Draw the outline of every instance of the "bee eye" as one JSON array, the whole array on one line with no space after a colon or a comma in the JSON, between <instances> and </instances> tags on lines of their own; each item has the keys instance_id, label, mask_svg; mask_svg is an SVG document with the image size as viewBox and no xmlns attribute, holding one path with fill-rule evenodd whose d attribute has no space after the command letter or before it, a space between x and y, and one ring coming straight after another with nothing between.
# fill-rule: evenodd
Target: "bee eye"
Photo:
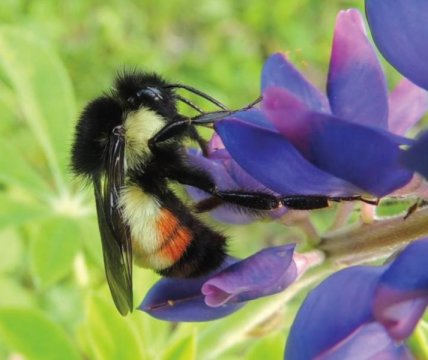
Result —
<instances>
[{"instance_id":1,"label":"bee eye","mask_svg":"<svg viewBox=\"0 0 428 360\"><path fill-rule=\"evenodd\" d=\"M150 98L155 101L159 101L163 99L162 95L159 89L154 87L147 87L138 91L136 94L137 97L140 98L144 96L146 96Z\"/></svg>"}]
</instances>

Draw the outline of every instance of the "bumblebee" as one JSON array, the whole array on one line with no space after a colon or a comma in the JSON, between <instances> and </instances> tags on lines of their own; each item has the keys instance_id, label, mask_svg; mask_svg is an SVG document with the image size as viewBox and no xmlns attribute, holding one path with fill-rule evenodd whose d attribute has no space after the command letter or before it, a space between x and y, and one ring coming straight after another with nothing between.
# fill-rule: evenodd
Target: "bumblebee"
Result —
<instances>
[{"instance_id":1,"label":"bumblebee","mask_svg":"<svg viewBox=\"0 0 428 360\"><path fill-rule=\"evenodd\" d=\"M91 101L84 109L76 126L71 162L74 174L87 178L93 183L99 227L101 237L106 276L113 299L119 312L124 315L133 310L132 279L132 263L153 269L163 276L187 278L203 275L219 267L226 255L226 241L225 237L200 220L169 187L174 182L197 187L211 194L211 199L196 206L199 211L207 211L225 201L255 211L274 209L283 206L298 209L313 209L327 206L329 198L322 196L291 196L278 198L270 194L247 191L220 191L208 173L191 165L187 158L184 141L189 139L197 142L204 152L205 143L196 130L197 125L205 126L233 113L217 100L190 86L169 83L156 74L139 72L129 72L118 75L112 91ZM208 100L218 107L218 111L204 112L189 100L176 92L180 89L189 91ZM199 113L190 119L177 111L177 102L183 102ZM333 198L333 200L356 200L352 198ZM251 108L257 101L246 107Z\"/></svg>"}]
</instances>

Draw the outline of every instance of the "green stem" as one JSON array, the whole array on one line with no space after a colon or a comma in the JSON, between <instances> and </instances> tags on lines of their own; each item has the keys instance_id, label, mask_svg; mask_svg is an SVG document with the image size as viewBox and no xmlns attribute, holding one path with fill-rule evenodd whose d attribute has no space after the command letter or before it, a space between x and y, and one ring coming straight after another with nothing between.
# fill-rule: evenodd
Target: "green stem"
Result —
<instances>
[{"instance_id":1,"label":"green stem","mask_svg":"<svg viewBox=\"0 0 428 360\"><path fill-rule=\"evenodd\" d=\"M401 215L384 219L377 219L373 223L355 225L328 233L323 235L317 249L319 249L325 252L327 258L334 261L349 264L356 264L385 257L409 243L428 235L428 207L412 213L406 220Z\"/></svg>"}]
</instances>

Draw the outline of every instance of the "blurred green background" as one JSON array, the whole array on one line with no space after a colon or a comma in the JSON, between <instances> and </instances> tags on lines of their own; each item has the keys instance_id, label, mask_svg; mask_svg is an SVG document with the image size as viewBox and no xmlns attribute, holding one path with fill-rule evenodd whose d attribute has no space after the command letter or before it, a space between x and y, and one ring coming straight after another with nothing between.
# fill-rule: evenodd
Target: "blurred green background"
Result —
<instances>
[{"instance_id":1,"label":"blurred green background","mask_svg":"<svg viewBox=\"0 0 428 360\"><path fill-rule=\"evenodd\" d=\"M339 9L364 6L362 1L340 1L288 0L276 1L252 0L244 1L206 0L197 2L188 0L168 1L90 0L58 1L2 0L0 4L0 286L0 358L7 359L258 359L281 359L286 335L302 295L290 302L285 294L254 302L229 318L204 324L171 324L153 319L138 311L124 319L118 315L111 300L104 276L99 238L91 189L72 179L67 164L74 126L80 110L87 102L109 88L115 72L126 67L136 67L157 72L172 80L192 85L219 99L232 108L244 105L258 96L260 70L268 54L279 50L284 51L311 80L323 89L327 70L335 16ZM215 225L231 236L231 253L245 257L267 244L283 243L302 236L297 230L284 228L281 224L260 223L247 226ZM135 270L135 303L139 303L157 276L148 270ZM317 225L324 229L332 219L328 211L317 216Z\"/></svg>"}]
</instances>

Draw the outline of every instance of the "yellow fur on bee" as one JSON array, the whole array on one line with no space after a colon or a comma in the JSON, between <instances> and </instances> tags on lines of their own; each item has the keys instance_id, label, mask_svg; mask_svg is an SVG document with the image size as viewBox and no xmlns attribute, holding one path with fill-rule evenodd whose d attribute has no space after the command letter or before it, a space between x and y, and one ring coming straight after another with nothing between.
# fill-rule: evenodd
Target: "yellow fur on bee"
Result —
<instances>
[{"instance_id":1,"label":"yellow fur on bee","mask_svg":"<svg viewBox=\"0 0 428 360\"><path fill-rule=\"evenodd\" d=\"M143 192L141 188L134 184L129 184L122 189L119 204L125 222L129 225L130 229L134 259L139 266L151 268L157 270L161 270L170 266L174 263L175 259L170 256L162 256L161 251L164 239L162 232L159 231L159 221L161 217L162 208L156 199L152 196Z\"/></svg>"},{"instance_id":2,"label":"yellow fur on bee","mask_svg":"<svg viewBox=\"0 0 428 360\"><path fill-rule=\"evenodd\" d=\"M165 123L160 115L153 111L145 108L140 109L129 113L124 121L124 125L126 141L126 159L127 167L132 169L138 167L139 162L140 163L150 155L150 151L148 147L148 142L165 124Z\"/></svg>"}]
</instances>

